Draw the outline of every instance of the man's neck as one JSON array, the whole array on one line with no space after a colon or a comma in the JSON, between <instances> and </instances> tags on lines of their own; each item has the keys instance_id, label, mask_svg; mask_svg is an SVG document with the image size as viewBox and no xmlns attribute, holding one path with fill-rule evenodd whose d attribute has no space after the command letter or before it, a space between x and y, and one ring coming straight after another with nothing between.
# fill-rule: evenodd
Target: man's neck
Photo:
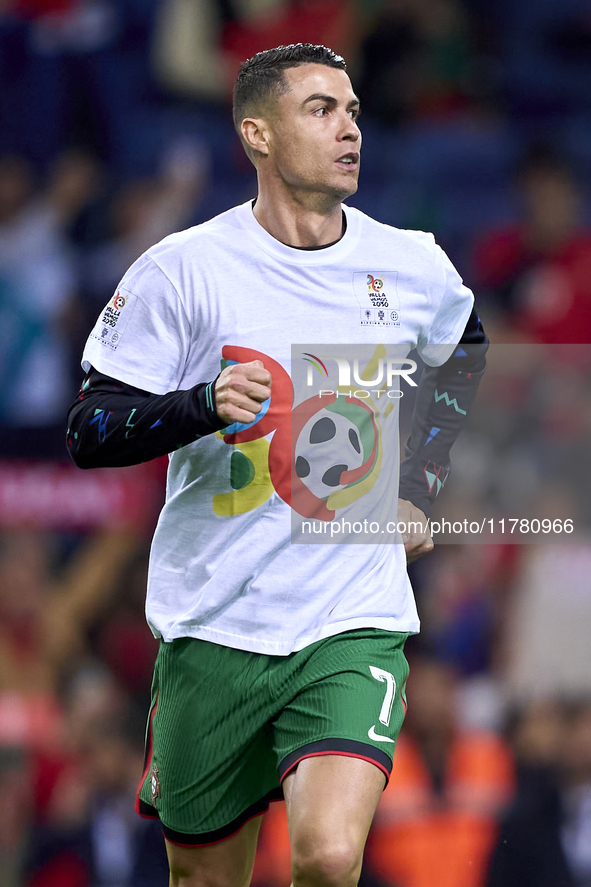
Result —
<instances>
[{"instance_id":1,"label":"man's neck","mask_svg":"<svg viewBox=\"0 0 591 887\"><path fill-rule=\"evenodd\" d=\"M330 205L316 205L312 207L295 199L288 201L269 200L264 193L259 193L253 209L254 216L262 227L276 239L285 244L296 247L318 247L338 241L344 233L343 216L341 203L330 199Z\"/></svg>"}]
</instances>

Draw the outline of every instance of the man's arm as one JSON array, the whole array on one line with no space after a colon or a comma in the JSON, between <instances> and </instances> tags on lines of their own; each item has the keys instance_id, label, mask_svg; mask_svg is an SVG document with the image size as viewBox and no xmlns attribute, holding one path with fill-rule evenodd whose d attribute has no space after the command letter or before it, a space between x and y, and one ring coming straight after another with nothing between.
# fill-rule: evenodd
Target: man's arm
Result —
<instances>
[{"instance_id":1,"label":"man's arm","mask_svg":"<svg viewBox=\"0 0 591 887\"><path fill-rule=\"evenodd\" d=\"M421 511L429 519L436 497L450 472L450 450L460 431L473 401L486 366L486 353L489 342L479 318L473 309L460 342L449 360L439 367L425 366L419 385L412 421L411 433L405 447L406 458L401 465L399 497ZM413 540L410 550L421 548L419 540ZM424 549L430 550L432 543Z\"/></svg>"},{"instance_id":2,"label":"man's arm","mask_svg":"<svg viewBox=\"0 0 591 887\"><path fill-rule=\"evenodd\" d=\"M199 384L188 390L158 395L139 389L105 375L92 368L85 379L77 399L70 408L68 415L67 447L73 460L80 468L125 466L147 461L169 453L235 422L251 423L261 409L261 405L270 395L270 375L259 360L248 363L232 365L224 369L215 381Z\"/></svg>"}]
</instances>

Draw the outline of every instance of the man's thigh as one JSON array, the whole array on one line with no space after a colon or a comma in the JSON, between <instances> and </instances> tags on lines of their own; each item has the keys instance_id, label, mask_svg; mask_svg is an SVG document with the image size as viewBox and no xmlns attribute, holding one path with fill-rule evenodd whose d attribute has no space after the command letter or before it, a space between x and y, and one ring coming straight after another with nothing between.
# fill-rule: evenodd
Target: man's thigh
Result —
<instances>
[{"instance_id":1,"label":"man's thigh","mask_svg":"<svg viewBox=\"0 0 591 887\"><path fill-rule=\"evenodd\" d=\"M136 808L141 814L160 818L166 839L172 846L199 847L226 840L267 808L270 799L281 795L270 723L275 713L268 691L266 657L192 639L182 639L161 645L155 669L152 712L149 721L145 770L140 784Z\"/></svg>"},{"instance_id":2,"label":"man's thigh","mask_svg":"<svg viewBox=\"0 0 591 887\"><path fill-rule=\"evenodd\" d=\"M289 691L275 724L275 744L285 797L292 854L292 872L294 885L325 884L354 885L358 882L366 839L381 794L391 771L394 748L405 714L404 695L408 666L404 653L406 634L370 629L359 629L330 637L299 652L286 667L293 670Z\"/></svg>"},{"instance_id":3,"label":"man's thigh","mask_svg":"<svg viewBox=\"0 0 591 887\"><path fill-rule=\"evenodd\" d=\"M261 817L257 816L246 823L238 832L227 839L208 846L191 848L177 845L167 841L166 846L170 870L170 887L248 887L251 881Z\"/></svg>"},{"instance_id":4,"label":"man's thigh","mask_svg":"<svg viewBox=\"0 0 591 887\"><path fill-rule=\"evenodd\" d=\"M375 766L366 760L339 755L305 758L283 781L291 846L294 883L357 884L361 871L364 848L375 811L386 782L385 775Z\"/></svg>"}]
</instances>

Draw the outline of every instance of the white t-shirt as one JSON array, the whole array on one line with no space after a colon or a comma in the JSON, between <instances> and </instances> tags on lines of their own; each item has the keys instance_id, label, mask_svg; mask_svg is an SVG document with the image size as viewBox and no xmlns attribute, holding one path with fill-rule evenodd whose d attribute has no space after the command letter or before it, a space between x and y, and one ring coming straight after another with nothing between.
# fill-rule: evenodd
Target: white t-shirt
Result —
<instances>
[{"instance_id":1,"label":"white t-shirt","mask_svg":"<svg viewBox=\"0 0 591 887\"><path fill-rule=\"evenodd\" d=\"M169 236L146 252L129 270L90 334L82 363L146 391L162 394L214 379L225 362L261 359L272 374L272 397L255 423L205 437L174 452L170 458L166 499L152 544L146 612L152 632L166 641L188 636L265 654L284 655L330 635L364 626L415 633L420 626L408 577L403 544L381 544L387 521L396 517L398 482L398 400L391 393L408 382L397 374L388 379L389 359L401 360L414 346L429 365L439 365L449 358L465 327L474 298L430 234L392 229L345 205L347 231L335 245L317 250L301 250L281 244L258 225L249 202L194 228ZM345 518L360 521L365 517L375 523L373 542L343 544L325 532ZM348 454L338 455L338 445L348 445ZM313 444L323 444L318 459Z\"/></svg>"}]
</instances>

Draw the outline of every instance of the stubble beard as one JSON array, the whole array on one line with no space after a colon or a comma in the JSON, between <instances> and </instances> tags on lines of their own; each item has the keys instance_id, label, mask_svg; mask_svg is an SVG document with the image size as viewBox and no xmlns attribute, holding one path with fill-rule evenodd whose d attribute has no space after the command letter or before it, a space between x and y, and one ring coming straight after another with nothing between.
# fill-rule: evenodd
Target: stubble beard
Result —
<instances>
[{"instance_id":1,"label":"stubble beard","mask_svg":"<svg viewBox=\"0 0 591 887\"><path fill-rule=\"evenodd\" d=\"M294 194L300 196L298 201L322 213L330 212L336 205L340 205L343 201L355 194L358 189L358 177L352 177L341 183L332 183L322 179L302 180L290 183L290 188Z\"/></svg>"}]
</instances>

